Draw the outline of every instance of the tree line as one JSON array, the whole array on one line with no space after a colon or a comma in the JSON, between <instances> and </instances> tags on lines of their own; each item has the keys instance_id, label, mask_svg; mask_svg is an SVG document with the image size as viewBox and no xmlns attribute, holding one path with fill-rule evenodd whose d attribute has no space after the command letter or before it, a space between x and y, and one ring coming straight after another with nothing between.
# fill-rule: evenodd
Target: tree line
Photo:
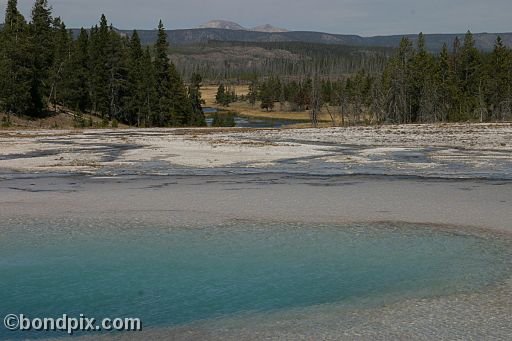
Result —
<instances>
[{"instance_id":1,"label":"tree line","mask_svg":"<svg viewBox=\"0 0 512 341\"><path fill-rule=\"evenodd\" d=\"M387 62L379 74L362 70L352 75L332 80L318 73L313 73L301 80L291 80L284 77L272 76L253 81L249 87L249 93L243 98L254 105L258 100L262 110L273 110L278 102L281 110L298 111L308 110L313 111L323 108L330 114L333 121L344 124L353 123L412 123L474 121L484 122L512 120L512 50L506 47L498 36L492 52L482 52L475 47L475 40L469 31L462 42L457 37L450 48L445 44L440 54L429 53L426 48L424 35L420 33L416 46L407 38L403 38L397 51Z\"/></svg>"},{"instance_id":2,"label":"tree line","mask_svg":"<svg viewBox=\"0 0 512 341\"><path fill-rule=\"evenodd\" d=\"M172 59L177 65L178 70L185 78L194 73L199 73L211 83L228 82L246 83L254 79L274 75L289 79L300 79L305 75L315 73L322 77L334 79L357 72L363 69L370 73L380 73L393 52L393 48L367 47L360 47L300 42L231 42L211 41L204 44L171 47Z\"/></svg>"},{"instance_id":3,"label":"tree line","mask_svg":"<svg viewBox=\"0 0 512 341\"><path fill-rule=\"evenodd\" d=\"M369 105L376 107L376 115L379 120L387 119L401 123L450 121L500 121L512 119L512 51L504 45L500 37L497 38L493 51L489 53L481 52L476 48L473 35L469 31L462 42L456 37L450 50L446 44L439 55L433 55L426 50L424 36L420 33L416 49L408 39L403 39L395 56L388 64L375 89L371 95L372 101Z\"/></svg>"},{"instance_id":4,"label":"tree line","mask_svg":"<svg viewBox=\"0 0 512 341\"><path fill-rule=\"evenodd\" d=\"M169 46L162 21L158 27L158 40L153 47L143 47L136 31L130 37L121 35L108 23L106 17L102 15L99 24L88 30L82 28L78 36L74 37L59 17L53 17L47 0L35 0L29 23L18 10L16 0L9 0L6 7L5 22L0 34L0 110L10 114L26 115L32 117L42 117L59 108L67 108L78 113L90 113L107 120L113 120L137 127L196 126L205 126L200 89L202 78L197 74L191 74L188 88L184 83L174 64L170 62L168 52Z\"/></svg>"}]
</instances>

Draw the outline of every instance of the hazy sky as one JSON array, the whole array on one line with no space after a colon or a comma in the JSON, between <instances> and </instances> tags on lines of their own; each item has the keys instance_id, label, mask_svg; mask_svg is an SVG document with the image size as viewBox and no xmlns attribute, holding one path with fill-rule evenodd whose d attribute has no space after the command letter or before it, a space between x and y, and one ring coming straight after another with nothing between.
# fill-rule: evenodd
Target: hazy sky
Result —
<instances>
[{"instance_id":1,"label":"hazy sky","mask_svg":"<svg viewBox=\"0 0 512 341\"><path fill-rule=\"evenodd\" d=\"M222 19L234 21L249 27L267 23L293 30L307 30L349 34L372 35L415 33L422 31L428 33L455 33L464 32L469 29L474 32L512 32L512 0L276 0L114 0L48 0L54 9L54 14L62 17L69 27L89 27L97 21L101 13L105 13L114 26L125 29L153 29L161 18L168 29L193 27L212 19ZM34 0L18 0L20 10L28 16ZM7 0L0 0L0 9L3 13Z\"/></svg>"}]
</instances>

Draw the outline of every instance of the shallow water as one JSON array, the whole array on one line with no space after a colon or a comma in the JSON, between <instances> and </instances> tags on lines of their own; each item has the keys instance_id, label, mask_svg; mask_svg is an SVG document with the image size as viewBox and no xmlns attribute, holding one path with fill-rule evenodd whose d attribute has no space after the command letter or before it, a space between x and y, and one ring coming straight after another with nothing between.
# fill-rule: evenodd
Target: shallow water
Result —
<instances>
[{"instance_id":1,"label":"shallow water","mask_svg":"<svg viewBox=\"0 0 512 341\"><path fill-rule=\"evenodd\" d=\"M235 127L242 128L282 128L288 126L295 125L301 123L306 123L310 121L279 119L266 118L248 117L235 115L234 119L235 121ZM212 126L213 118L207 116L206 121L208 126ZM217 111L211 111L208 113L214 113Z\"/></svg>"},{"instance_id":2,"label":"shallow water","mask_svg":"<svg viewBox=\"0 0 512 341\"><path fill-rule=\"evenodd\" d=\"M199 321L252 313L268 313L335 303L350 308L378 306L408 298L430 297L479 290L505 279L509 274L511 258L506 242L470 235L449 233L439 229L394 224L340 226L330 225L307 225L284 223L257 224L246 221L237 221L221 225L189 228L169 225L156 225L141 221L78 219L57 220L51 221L27 221L11 220L0 222L1 235L0 244L0 314L21 313L33 317L58 317L65 313L74 316L81 314L98 318L109 317L140 317L145 328L178 326ZM47 337L51 335L10 333L0 328L0 338Z\"/></svg>"}]
</instances>

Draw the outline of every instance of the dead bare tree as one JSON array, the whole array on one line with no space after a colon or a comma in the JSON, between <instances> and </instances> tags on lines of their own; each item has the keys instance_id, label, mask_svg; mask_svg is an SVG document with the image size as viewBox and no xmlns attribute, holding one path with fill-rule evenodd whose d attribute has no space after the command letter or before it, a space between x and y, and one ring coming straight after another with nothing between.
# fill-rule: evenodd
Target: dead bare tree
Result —
<instances>
[{"instance_id":1,"label":"dead bare tree","mask_svg":"<svg viewBox=\"0 0 512 341\"><path fill-rule=\"evenodd\" d=\"M346 122L346 115L348 104L349 104L348 101L346 90L342 89L339 94L339 113L341 117L341 126L345 126Z\"/></svg>"},{"instance_id":2,"label":"dead bare tree","mask_svg":"<svg viewBox=\"0 0 512 341\"><path fill-rule=\"evenodd\" d=\"M488 115L488 111L487 106L485 101L481 82L480 83L478 90L478 94L477 99L478 97L478 103L475 109L475 116L480 118L479 119L480 123L482 123L486 120Z\"/></svg>"},{"instance_id":3,"label":"dead bare tree","mask_svg":"<svg viewBox=\"0 0 512 341\"><path fill-rule=\"evenodd\" d=\"M331 119L332 126L335 127L336 127L337 123L336 122L336 118L334 114L333 114L329 108L329 106L326 102L325 105L326 110L328 113Z\"/></svg>"},{"instance_id":4,"label":"dead bare tree","mask_svg":"<svg viewBox=\"0 0 512 341\"><path fill-rule=\"evenodd\" d=\"M319 81L318 76L313 79L312 91L311 96L311 102L310 119L312 124L314 128L318 127L318 120L319 114L321 110L321 99Z\"/></svg>"}]
</instances>

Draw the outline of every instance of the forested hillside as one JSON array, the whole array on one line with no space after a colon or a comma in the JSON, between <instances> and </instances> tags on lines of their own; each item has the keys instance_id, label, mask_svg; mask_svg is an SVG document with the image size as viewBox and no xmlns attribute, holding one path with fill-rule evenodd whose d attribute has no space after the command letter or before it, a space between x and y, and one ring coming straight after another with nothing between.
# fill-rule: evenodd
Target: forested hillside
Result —
<instances>
[{"instance_id":1,"label":"forested hillside","mask_svg":"<svg viewBox=\"0 0 512 341\"><path fill-rule=\"evenodd\" d=\"M0 32L0 109L6 113L42 117L60 107L66 107L79 113L90 112L106 120L113 120L136 126L174 126L205 125L199 90L201 79L198 75L192 75L188 90L173 63L169 61L167 36L163 25L160 21L155 48L142 47L138 34L134 31L130 38L121 35L109 25L106 18L102 16L99 24L86 31L82 29L75 40L59 17L53 17L47 0L37 0L34 5L30 21L26 21L17 8L17 0L8 0L4 27Z\"/></svg>"},{"instance_id":2,"label":"forested hillside","mask_svg":"<svg viewBox=\"0 0 512 341\"><path fill-rule=\"evenodd\" d=\"M373 48L293 42L272 43L222 42L212 41L206 44L170 47L171 57L181 74L187 79L194 73L199 73L207 80L211 82L221 82L226 80L237 81L243 81L252 80L256 77L278 75L287 78L302 78L306 75L314 73L325 78L334 79L356 73L362 70L373 74L382 72L387 61L395 50L390 48Z\"/></svg>"}]
</instances>

